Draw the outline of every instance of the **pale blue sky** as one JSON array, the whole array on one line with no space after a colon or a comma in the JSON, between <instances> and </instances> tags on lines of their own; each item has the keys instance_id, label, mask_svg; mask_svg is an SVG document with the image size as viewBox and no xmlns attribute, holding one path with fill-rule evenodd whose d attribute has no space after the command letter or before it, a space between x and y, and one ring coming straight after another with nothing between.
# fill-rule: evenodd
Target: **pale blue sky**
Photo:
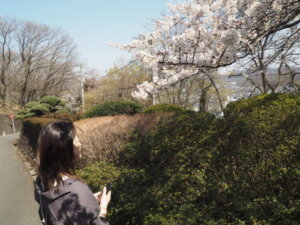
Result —
<instances>
[{"instance_id":1,"label":"pale blue sky","mask_svg":"<svg viewBox=\"0 0 300 225\"><path fill-rule=\"evenodd\" d=\"M46 24L52 27L59 27L69 33L77 45L82 59L90 66L99 70L103 73L117 61L121 57L129 58L129 54L117 49L113 49L107 45L111 42L129 43L132 38L140 34L147 32L147 28L151 27L150 19L157 19L161 13L166 11L166 4L173 0L0 0L0 17L12 17L23 20Z\"/></svg>"}]
</instances>

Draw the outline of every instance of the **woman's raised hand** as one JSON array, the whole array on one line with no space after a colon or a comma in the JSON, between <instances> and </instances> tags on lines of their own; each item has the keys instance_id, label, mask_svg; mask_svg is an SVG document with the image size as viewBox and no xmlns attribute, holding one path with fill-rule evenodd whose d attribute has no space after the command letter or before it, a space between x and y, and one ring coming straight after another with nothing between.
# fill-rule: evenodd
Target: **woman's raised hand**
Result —
<instances>
[{"instance_id":1,"label":"woman's raised hand","mask_svg":"<svg viewBox=\"0 0 300 225\"><path fill-rule=\"evenodd\" d=\"M102 191L98 192L93 194L96 199L100 205Z\"/></svg>"},{"instance_id":2,"label":"woman's raised hand","mask_svg":"<svg viewBox=\"0 0 300 225\"><path fill-rule=\"evenodd\" d=\"M102 193L100 201L100 216L102 217L106 217L107 211L107 207L111 199L111 192L110 190L107 194L106 192L106 190L107 192L106 187L104 187L102 191Z\"/></svg>"}]
</instances>

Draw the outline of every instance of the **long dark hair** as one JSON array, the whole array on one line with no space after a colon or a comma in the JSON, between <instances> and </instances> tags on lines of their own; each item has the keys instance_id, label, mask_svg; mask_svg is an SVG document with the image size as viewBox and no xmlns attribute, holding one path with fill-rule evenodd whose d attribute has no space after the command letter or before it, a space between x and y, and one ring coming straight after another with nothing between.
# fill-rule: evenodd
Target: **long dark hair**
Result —
<instances>
[{"instance_id":1,"label":"long dark hair","mask_svg":"<svg viewBox=\"0 0 300 225\"><path fill-rule=\"evenodd\" d=\"M63 181L62 176L65 175L71 176L75 176L75 171L76 161L75 157L74 152L73 142L76 135L75 127L71 121L56 121L48 123L46 126L44 126L39 135L37 147L37 156L36 160L37 164L38 175L41 180L45 186L48 190L54 187L55 180L58 184Z\"/></svg>"}]
</instances>

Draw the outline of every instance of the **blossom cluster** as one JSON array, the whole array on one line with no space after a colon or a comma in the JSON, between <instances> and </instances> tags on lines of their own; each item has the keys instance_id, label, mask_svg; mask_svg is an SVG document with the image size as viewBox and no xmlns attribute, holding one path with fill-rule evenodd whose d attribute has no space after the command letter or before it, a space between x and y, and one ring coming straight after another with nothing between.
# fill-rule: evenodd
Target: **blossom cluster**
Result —
<instances>
[{"instance_id":1,"label":"blossom cluster","mask_svg":"<svg viewBox=\"0 0 300 225\"><path fill-rule=\"evenodd\" d=\"M195 74L208 72L217 68L229 65L237 61L240 57L244 57L258 41L262 39L269 33L280 29L298 16L300 4L293 0L267 0L263 1L257 0L192 0L173 4L168 4L168 13L153 23L153 31L149 33L140 36L127 45L121 45L115 44L112 46L128 51L147 68L153 70L153 80L142 84L137 87L138 91L132 94L134 97L147 98L148 94L157 92L179 81Z\"/></svg>"}]
</instances>

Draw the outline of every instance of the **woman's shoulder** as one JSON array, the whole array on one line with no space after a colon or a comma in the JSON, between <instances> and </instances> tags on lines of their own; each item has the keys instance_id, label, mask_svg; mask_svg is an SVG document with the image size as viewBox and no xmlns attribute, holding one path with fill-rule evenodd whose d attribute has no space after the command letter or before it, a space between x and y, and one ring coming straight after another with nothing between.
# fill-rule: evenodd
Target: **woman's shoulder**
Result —
<instances>
[{"instance_id":1,"label":"woman's shoulder","mask_svg":"<svg viewBox=\"0 0 300 225\"><path fill-rule=\"evenodd\" d=\"M74 178L68 178L65 182L68 186L69 184L70 195L65 197L70 198L71 198L82 206L84 206L88 208L91 208L97 211L98 213L99 209L99 205L91 190L88 185L81 181L81 180Z\"/></svg>"},{"instance_id":2,"label":"woman's shoulder","mask_svg":"<svg viewBox=\"0 0 300 225\"><path fill-rule=\"evenodd\" d=\"M80 180L81 179L75 178L71 178L71 177L64 180L65 185L69 185L69 188L74 191L76 190L82 192L82 191L86 192L84 191L92 192L87 184Z\"/></svg>"}]
</instances>

